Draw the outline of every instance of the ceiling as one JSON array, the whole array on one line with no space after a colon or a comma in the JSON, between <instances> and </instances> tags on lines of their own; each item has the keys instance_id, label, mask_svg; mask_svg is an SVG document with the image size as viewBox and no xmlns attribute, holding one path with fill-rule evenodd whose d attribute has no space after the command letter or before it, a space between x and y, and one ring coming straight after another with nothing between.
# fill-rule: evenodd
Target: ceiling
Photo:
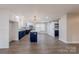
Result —
<instances>
[{"instance_id":1,"label":"ceiling","mask_svg":"<svg viewBox=\"0 0 79 59\"><path fill-rule=\"evenodd\" d=\"M37 19L44 21L47 21L54 20L61 17L63 15L67 13L79 13L79 4L13 4L15 5L12 4L8 5L10 4L7 5L3 4L5 5L0 5L0 9L9 9L12 15L20 16L24 16L26 20L27 18L28 20L33 19L33 16L37 16Z\"/></svg>"}]
</instances>

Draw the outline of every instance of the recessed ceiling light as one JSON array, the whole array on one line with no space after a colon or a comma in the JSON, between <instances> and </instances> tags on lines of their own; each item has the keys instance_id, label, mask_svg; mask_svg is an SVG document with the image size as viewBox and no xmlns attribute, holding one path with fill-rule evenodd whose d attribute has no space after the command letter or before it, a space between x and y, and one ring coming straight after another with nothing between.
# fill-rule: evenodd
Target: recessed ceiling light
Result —
<instances>
[{"instance_id":1,"label":"recessed ceiling light","mask_svg":"<svg viewBox=\"0 0 79 59\"><path fill-rule=\"evenodd\" d=\"M20 19L20 17L19 16L15 16L16 19Z\"/></svg>"}]
</instances>

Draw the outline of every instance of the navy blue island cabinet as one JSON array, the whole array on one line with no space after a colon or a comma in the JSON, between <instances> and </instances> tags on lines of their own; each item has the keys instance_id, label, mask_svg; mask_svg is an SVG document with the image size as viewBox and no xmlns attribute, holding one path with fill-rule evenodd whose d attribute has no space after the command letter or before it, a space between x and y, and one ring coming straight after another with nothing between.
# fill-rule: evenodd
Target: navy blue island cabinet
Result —
<instances>
[{"instance_id":1,"label":"navy blue island cabinet","mask_svg":"<svg viewBox=\"0 0 79 59\"><path fill-rule=\"evenodd\" d=\"M19 40L26 35L25 31L19 31Z\"/></svg>"},{"instance_id":2,"label":"navy blue island cabinet","mask_svg":"<svg viewBox=\"0 0 79 59\"><path fill-rule=\"evenodd\" d=\"M30 32L30 42L37 42L37 32Z\"/></svg>"},{"instance_id":3,"label":"navy blue island cabinet","mask_svg":"<svg viewBox=\"0 0 79 59\"><path fill-rule=\"evenodd\" d=\"M24 31L19 31L19 40L24 37L24 36L29 34L30 30L22 30Z\"/></svg>"}]
</instances>

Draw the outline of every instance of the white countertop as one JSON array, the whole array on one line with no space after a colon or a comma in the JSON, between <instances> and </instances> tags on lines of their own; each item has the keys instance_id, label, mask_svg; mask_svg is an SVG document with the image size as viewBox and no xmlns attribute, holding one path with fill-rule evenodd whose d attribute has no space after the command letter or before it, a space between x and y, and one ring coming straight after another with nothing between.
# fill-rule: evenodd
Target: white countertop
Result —
<instances>
[{"instance_id":1,"label":"white countertop","mask_svg":"<svg viewBox=\"0 0 79 59\"><path fill-rule=\"evenodd\" d=\"M32 30L31 32L38 32L36 30Z\"/></svg>"}]
</instances>

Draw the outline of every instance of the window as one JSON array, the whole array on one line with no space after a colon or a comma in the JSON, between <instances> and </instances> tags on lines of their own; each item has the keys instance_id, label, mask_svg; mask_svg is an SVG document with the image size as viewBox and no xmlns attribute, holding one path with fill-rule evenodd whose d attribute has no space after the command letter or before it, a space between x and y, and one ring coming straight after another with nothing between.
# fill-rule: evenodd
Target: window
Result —
<instances>
[{"instance_id":1,"label":"window","mask_svg":"<svg viewBox=\"0 0 79 59\"><path fill-rule=\"evenodd\" d=\"M38 32L45 32L45 24L36 24L35 26L35 30Z\"/></svg>"}]
</instances>

